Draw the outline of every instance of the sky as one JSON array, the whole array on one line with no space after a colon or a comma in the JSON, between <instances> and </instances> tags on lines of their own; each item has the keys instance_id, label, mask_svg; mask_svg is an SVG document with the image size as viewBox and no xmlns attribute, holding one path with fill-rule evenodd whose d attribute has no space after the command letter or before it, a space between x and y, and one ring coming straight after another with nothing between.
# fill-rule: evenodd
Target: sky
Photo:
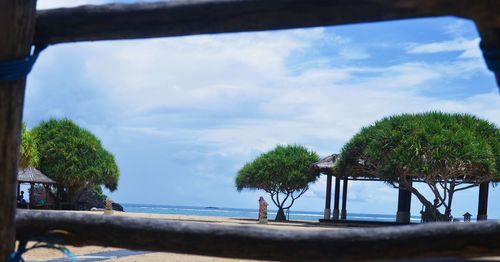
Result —
<instances>
[{"instance_id":1,"label":"sky","mask_svg":"<svg viewBox=\"0 0 500 262\"><path fill-rule=\"evenodd\" d=\"M125 203L257 208L260 194L270 199L263 191L245 190L237 193L234 180L239 169L246 163L279 144L301 144L323 156L339 152L342 147L360 128L389 115L432 111L470 113L500 125L500 96L492 73L487 70L478 47L479 38L472 22L450 17L444 17L327 27L261 32L208 35L152 39L73 43L51 46L43 52L28 79L24 116L24 120L30 128L49 118L69 118L98 136L106 148L114 154L121 173L118 190L108 195L117 202ZM348 191L348 212L394 214L397 209L397 190L378 182L352 182ZM324 211L326 179L323 175L293 206L291 210ZM477 214L478 189L457 192L452 215L459 217L466 212ZM38 8L43 9L89 3L98 4L105 1L78 1L38 0ZM500 189L490 188L489 217L500 217ZM422 206L414 196L412 204L412 214L417 216Z\"/></svg>"}]
</instances>

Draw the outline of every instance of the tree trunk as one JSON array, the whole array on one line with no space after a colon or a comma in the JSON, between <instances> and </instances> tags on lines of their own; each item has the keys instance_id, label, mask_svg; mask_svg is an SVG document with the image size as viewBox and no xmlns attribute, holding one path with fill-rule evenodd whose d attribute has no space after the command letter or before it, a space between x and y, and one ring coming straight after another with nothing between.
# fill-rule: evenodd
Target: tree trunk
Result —
<instances>
[{"instance_id":1,"label":"tree trunk","mask_svg":"<svg viewBox=\"0 0 500 262\"><path fill-rule=\"evenodd\" d=\"M16 187L17 169L23 105L25 89L25 79L13 81L0 81L0 197L0 261L7 261L7 256L14 250L15 238L15 229L14 220L16 208ZM0 61L9 61L23 58L29 55L31 45L34 31L36 0L2 0L0 3Z\"/></svg>"},{"instance_id":2,"label":"tree trunk","mask_svg":"<svg viewBox=\"0 0 500 262\"><path fill-rule=\"evenodd\" d=\"M425 208L421 213L423 223L424 222L449 221L450 221L450 216L445 214L444 215L438 210L437 205L439 203L432 203L425 198L418 190L411 185L409 183L403 175L400 179L400 186L403 186L404 189L408 190L414 194L424 206Z\"/></svg>"},{"instance_id":3,"label":"tree trunk","mask_svg":"<svg viewBox=\"0 0 500 262\"><path fill-rule=\"evenodd\" d=\"M287 221L286 217L284 213L284 211L282 207L279 207L279 209L276 216L275 221L280 222L282 222Z\"/></svg>"}]
</instances>

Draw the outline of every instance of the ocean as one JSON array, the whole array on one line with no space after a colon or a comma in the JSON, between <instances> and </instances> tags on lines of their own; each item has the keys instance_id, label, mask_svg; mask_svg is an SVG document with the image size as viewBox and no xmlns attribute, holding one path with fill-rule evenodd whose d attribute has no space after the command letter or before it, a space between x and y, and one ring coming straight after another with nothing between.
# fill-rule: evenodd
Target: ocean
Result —
<instances>
[{"instance_id":1,"label":"ocean","mask_svg":"<svg viewBox=\"0 0 500 262\"><path fill-rule=\"evenodd\" d=\"M176 206L164 205L132 204L122 204L126 212L139 213L168 214L190 215L223 217L240 218L248 218L257 219L258 215L258 209L245 209L235 208L213 207ZM378 214L347 213L347 220L371 221L394 222L396 219L395 215ZM323 217L323 212L309 211L299 211L291 210L287 215L290 220L296 220L317 221ZM268 211L268 217L273 220L278 210L271 210ZM420 222L420 216L411 216L411 222Z\"/></svg>"}]
</instances>

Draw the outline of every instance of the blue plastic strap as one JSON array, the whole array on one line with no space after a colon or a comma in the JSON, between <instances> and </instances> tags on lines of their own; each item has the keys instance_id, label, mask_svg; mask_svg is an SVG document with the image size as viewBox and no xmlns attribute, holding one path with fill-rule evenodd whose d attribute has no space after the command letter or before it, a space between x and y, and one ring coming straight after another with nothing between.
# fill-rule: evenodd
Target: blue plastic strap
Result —
<instances>
[{"instance_id":1,"label":"blue plastic strap","mask_svg":"<svg viewBox=\"0 0 500 262\"><path fill-rule=\"evenodd\" d=\"M29 248L26 248L27 244L26 240L19 241L19 245L17 251L10 254L8 262L26 262L22 257L23 254L30 250L38 248L46 248L55 249L61 251L66 257L70 262L76 262L76 258L73 253L63 246L55 243L60 242L57 238L50 237L37 237L32 240L39 240L35 245Z\"/></svg>"},{"instance_id":2,"label":"blue plastic strap","mask_svg":"<svg viewBox=\"0 0 500 262\"><path fill-rule=\"evenodd\" d=\"M10 81L21 80L25 78L30 72L38 57L40 53L47 46L35 46L33 54L25 58L21 59L14 60L8 61L0 61L0 81Z\"/></svg>"},{"instance_id":3,"label":"blue plastic strap","mask_svg":"<svg viewBox=\"0 0 500 262\"><path fill-rule=\"evenodd\" d=\"M500 71L500 48L486 48L482 42L481 41L480 46L481 50L487 66L489 70L494 71L492 72L499 73Z\"/></svg>"}]
</instances>

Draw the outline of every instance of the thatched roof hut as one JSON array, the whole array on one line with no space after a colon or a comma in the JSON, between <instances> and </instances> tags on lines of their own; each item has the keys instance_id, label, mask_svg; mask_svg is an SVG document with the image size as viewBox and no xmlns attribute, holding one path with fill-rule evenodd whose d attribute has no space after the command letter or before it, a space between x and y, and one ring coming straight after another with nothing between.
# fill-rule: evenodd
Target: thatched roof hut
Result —
<instances>
[{"instance_id":1,"label":"thatched roof hut","mask_svg":"<svg viewBox=\"0 0 500 262\"><path fill-rule=\"evenodd\" d=\"M28 168L19 169L18 172L18 183L33 183L52 184L56 184L56 182L45 175L40 171L37 169L33 167L26 167Z\"/></svg>"},{"instance_id":2,"label":"thatched roof hut","mask_svg":"<svg viewBox=\"0 0 500 262\"><path fill-rule=\"evenodd\" d=\"M333 173L333 169L332 169L339 155L337 154L334 154L330 155L313 164L313 168L318 171L325 174L331 174Z\"/></svg>"}]
</instances>

